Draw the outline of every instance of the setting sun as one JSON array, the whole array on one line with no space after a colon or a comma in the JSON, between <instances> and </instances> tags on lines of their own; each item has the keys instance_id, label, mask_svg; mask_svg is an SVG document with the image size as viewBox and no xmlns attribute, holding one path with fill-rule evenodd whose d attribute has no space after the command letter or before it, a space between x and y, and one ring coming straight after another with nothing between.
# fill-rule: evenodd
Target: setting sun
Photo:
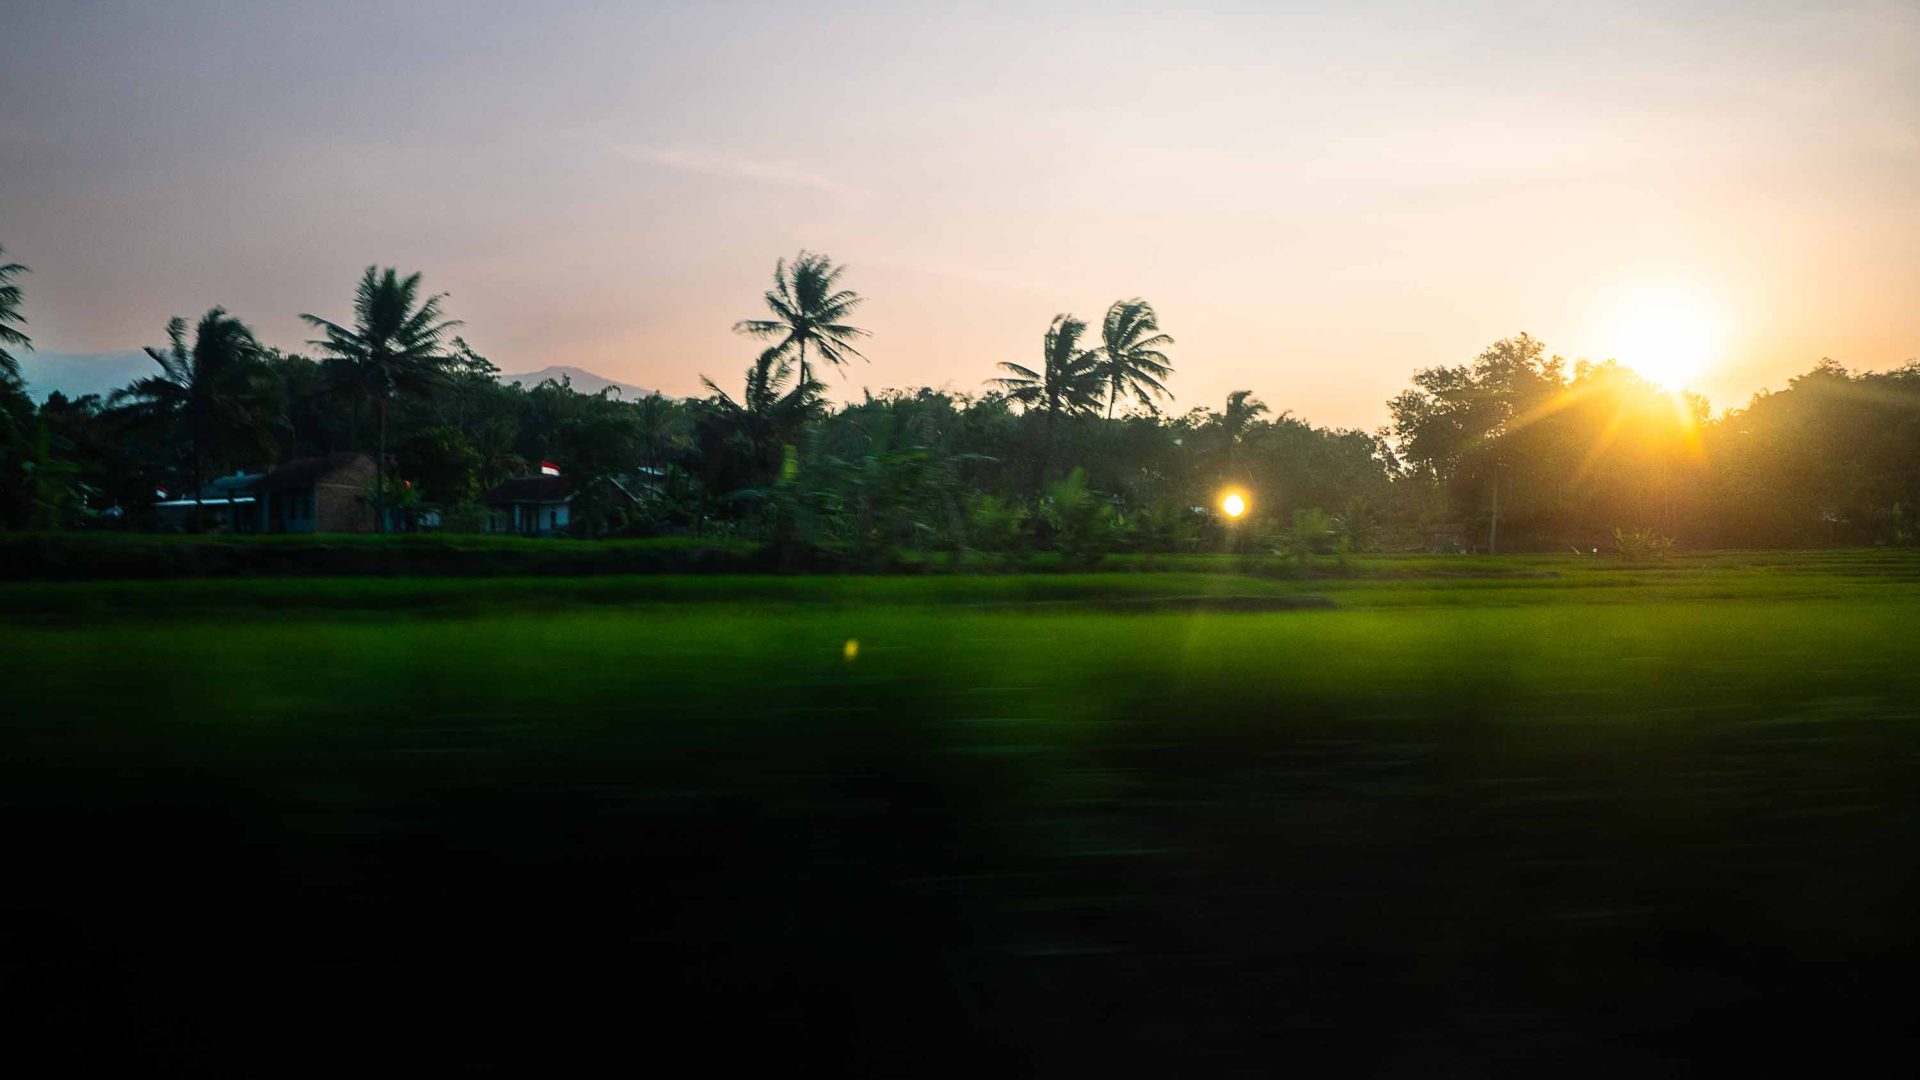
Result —
<instances>
[{"instance_id":1,"label":"setting sun","mask_svg":"<svg viewBox=\"0 0 1920 1080\"><path fill-rule=\"evenodd\" d=\"M1237 519L1245 513L1247 506L1245 499L1240 493L1235 492L1226 494L1222 501L1221 506L1226 516L1232 519Z\"/></svg>"},{"instance_id":2,"label":"setting sun","mask_svg":"<svg viewBox=\"0 0 1920 1080\"><path fill-rule=\"evenodd\" d=\"M1726 329L1714 303L1698 289L1685 286L1664 285L1640 289L1624 299L1607 319L1612 329L1605 354L1669 391L1680 391L1720 361Z\"/></svg>"}]
</instances>

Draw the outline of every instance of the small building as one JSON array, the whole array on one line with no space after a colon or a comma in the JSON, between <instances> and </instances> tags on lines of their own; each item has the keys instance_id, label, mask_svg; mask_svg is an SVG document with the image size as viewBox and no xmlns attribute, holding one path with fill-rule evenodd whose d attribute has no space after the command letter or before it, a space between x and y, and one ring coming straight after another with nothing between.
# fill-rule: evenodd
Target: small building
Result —
<instances>
[{"instance_id":1,"label":"small building","mask_svg":"<svg viewBox=\"0 0 1920 1080\"><path fill-rule=\"evenodd\" d=\"M1468 526L1464 523L1450 522L1428 525L1423 530L1424 549L1430 554L1448 554L1467 553L1473 550Z\"/></svg>"},{"instance_id":2,"label":"small building","mask_svg":"<svg viewBox=\"0 0 1920 1080\"><path fill-rule=\"evenodd\" d=\"M271 533L366 533L374 530L375 518L370 496L376 480L377 468L373 457L357 452L345 452L291 460L264 476L252 487L258 503L259 531Z\"/></svg>"},{"instance_id":3,"label":"small building","mask_svg":"<svg viewBox=\"0 0 1920 1080\"><path fill-rule=\"evenodd\" d=\"M190 494L177 497L168 492L156 492L160 497L154 505L158 526L164 531L187 531L195 528L196 518L205 531L232 533L251 533L259 531L259 515L255 487L265 474L237 471L230 475L217 478L203 485L197 498Z\"/></svg>"},{"instance_id":4,"label":"small building","mask_svg":"<svg viewBox=\"0 0 1920 1080\"><path fill-rule=\"evenodd\" d=\"M573 534L590 538L621 534L632 524L643 504L642 491L650 498L657 493L655 489L644 486L648 478L641 474L624 478L610 475L598 476L582 484L573 492L569 502L569 512Z\"/></svg>"},{"instance_id":5,"label":"small building","mask_svg":"<svg viewBox=\"0 0 1920 1080\"><path fill-rule=\"evenodd\" d=\"M633 492L633 479L599 475L583 482L553 472L517 478L496 486L481 498L487 510L486 531L494 534L548 537L569 535L602 536L626 526L642 499Z\"/></svg>"},{"instance_id":6,"label":"small building","mask_svg":"<svg viewBox=\"0 0 1920 1080\"><path fill-rule=\"evenodd\" d=\"M488 491L481 500L487 509L487 533L543 537L563 536L571 525L570 504L575 488L572 478L558 475L542 474L511 479Z\"/></svg>"}]
</instances>

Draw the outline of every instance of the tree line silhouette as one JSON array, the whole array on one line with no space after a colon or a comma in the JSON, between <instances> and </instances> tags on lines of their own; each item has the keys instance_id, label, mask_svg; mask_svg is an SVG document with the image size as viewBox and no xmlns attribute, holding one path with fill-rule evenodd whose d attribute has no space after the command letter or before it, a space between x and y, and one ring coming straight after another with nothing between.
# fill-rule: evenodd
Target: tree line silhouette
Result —
<instances>
[{"instance_id":1,"label":"tree line silhouette","mask_svg":"<svg viewBox=\"0 0 1920 1080\"><path fill-rule=\"evenodd\" d=\"M681 400L578 393L564 380L526 388L498 381L498 369L455 334L442 294L422 294L422 277L370 266L357 284L348 321L303 315L319 334L302 353L270 347L222 307L166 326L167 345L146 349L157 370L106 396L29 398L13 351L31 348L22 313L24 265L0 261L0 528L152 528L156 489L197 493L210 477L320 453L364 449L378 464L370 499L397 520L479 530L484 491L547 460L577 480L615 476L640 499L577 504L574 529L588 536L734 536L882 559L904 549L1014 553L1044 548L1078 558L1121 549L1151 553L1215 549L1223 543L1294 552L1462 547L1480 550L1591 550L1632 537L1651 548L1915 543L1920 493L1920 364L1859 374L1829 361L1715 418L1701 398L1667 393L1616 362L1565 361L1526 333L1494 343L1466 363L1418 370L1379 431L1320 428L1238 389L1221 404L1172 411L1173 341L1145 299L1118 300L1095 325L1062 313L1042 333L1035 355L1001 361L979 394L924 388L885 391L833 406L820 377L863 358L855 312L864 299L841 283L846 269L819 253L778 261L763 316L733 328L767 344L747 368L738 395L703 376L706 397ZM1251 496L1247 520L1229 524L1211 509L1229 486Z\"/></svg>"}]
</instances>

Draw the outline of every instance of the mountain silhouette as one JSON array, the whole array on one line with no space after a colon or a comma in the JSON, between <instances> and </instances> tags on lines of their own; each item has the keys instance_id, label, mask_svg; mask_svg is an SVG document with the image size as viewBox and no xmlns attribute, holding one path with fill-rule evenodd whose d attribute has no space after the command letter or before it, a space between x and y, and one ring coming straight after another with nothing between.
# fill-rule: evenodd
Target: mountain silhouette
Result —
<instances>
[{"instance_id":1,"label":"mountain silhouette","mask_svg":"<svg viewBox=\"0 0 1920 1080\"><path fill-rule=\"evenodd\" d=\"M22 352L22 370L31 394L38 400L57 390L72 398L89 393L106 395L140 377L155 373L155 362L140 350L91 354ZM652 394L653 390L611 379L577 366L556 365L529 372L498 375L500 382L518 384L530 389L549 379L558 382L565 378L576 392L595 395L608 386L617 389L619 400L638 401Z\"/></svg>"},{"instance_id":2,"label":"mountain silhouette","mask_svg":"<svg viewBox=\"0 0 1920 1080\"><path fill-rule=\"evenodd\" d=\"M582 368L565 365L554 365L531 372L513 374L503 373L498 376L500 382L517 384L530 389L547 380L558 382L566 380L574 391L585 394L597 394L607 387L615 388L618 398L628 401L637 401L653 394L653 390L610 379Z\"/></svg>"}]
</instances>

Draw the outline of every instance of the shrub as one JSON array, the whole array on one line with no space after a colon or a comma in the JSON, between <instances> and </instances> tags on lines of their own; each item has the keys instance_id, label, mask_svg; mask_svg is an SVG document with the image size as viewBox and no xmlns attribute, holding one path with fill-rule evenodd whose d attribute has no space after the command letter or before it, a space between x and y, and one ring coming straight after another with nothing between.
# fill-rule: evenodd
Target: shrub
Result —
<instances>
[{"instance_id":1,"label":"shrub","mask_svg":"<svg viewBox=\"0 0 1920 1080\"><path fill-rule=\"evenodd\" d=\"M993 495L976 493L968 500L966 508L966 533L971 546L977 550L995 553L1003 557L1024 548L1024 529L1028 516L1025 509L1009 501Z\"/></svg>"},{"instance_id":2,"label":"shrub","mask_svg":"<svg viewBox=\"0 0 1920 1080\"><path fill-rule=\"evenodd\" d=\"M1620 555L1628 561L1636 562L1664 558L1671 553L1674 543L1673 538L1646 527L1627 530L1616 526L1612 533L1615 546Z\"/></svg>"},{"instance_id":3,"label":"shrub","mask_svg":"<svg viewBox=\"0 0 1920 1080\"><path fill-rule=\"evenodd\" d=\"M1345 543L1348 549L1356 552L1375 550L1382 527L1381 515L1365 496L1356 495L1348 499L1342 511L1333 521L1333 530Z\"/></svg>"},{"instance_id":4,"label":"shrub","mask_svg":"<svg viewBox=\"0 0 1920 1080\"><path fill-rule=\"evenodd\" d=\"M442 510L440 531L451 534L480 534L485 532L487 515L486 508L476 503L466 503Z\"/></svg>"},{"instance_id":5,"label":"shrub","mask_svg":"<svg viewBox=\"0 0 1920 1080\"><path fill-rule=\"evenodd\" d=\"M768 555L759 544L719 539L665 538L584 543L441 533L420 535L319 534L259 536L170 536L105 533L33 533L0 535L0 580L87 580L210 577L353 576L578 576L657 573L746 573L771 569Z\"/></svg>"},{"instance_id":6,"label":"shrub","mask_svg":"<svg viewBox=\"0 0 1920 1080\"><path fill-rule=\"evenodd\" d=\"M1192 511L1170 502L1163 501L1140 509L1124 520L1124 530L1129 537L1135 550L1144 553L1146 567L1153 568L1157 554L1164 552L1192 551L1195 546L1196 532Z\"/></svg>"},{"instance_id":7,"label":"shrub","mask_svg":"<svg viewBox=\"0 0 1920 1080\"><path fill-rule=\"evenodd\" d=\"M1116 531L1114 510L1108 499L1088 489L1086 470L1076 467L1066 478L1050 485L1043 513L1052 530L1055 550L1059 550L1070 565L1090 565L1106 552Z\"/></svg>"}]
</instances>

